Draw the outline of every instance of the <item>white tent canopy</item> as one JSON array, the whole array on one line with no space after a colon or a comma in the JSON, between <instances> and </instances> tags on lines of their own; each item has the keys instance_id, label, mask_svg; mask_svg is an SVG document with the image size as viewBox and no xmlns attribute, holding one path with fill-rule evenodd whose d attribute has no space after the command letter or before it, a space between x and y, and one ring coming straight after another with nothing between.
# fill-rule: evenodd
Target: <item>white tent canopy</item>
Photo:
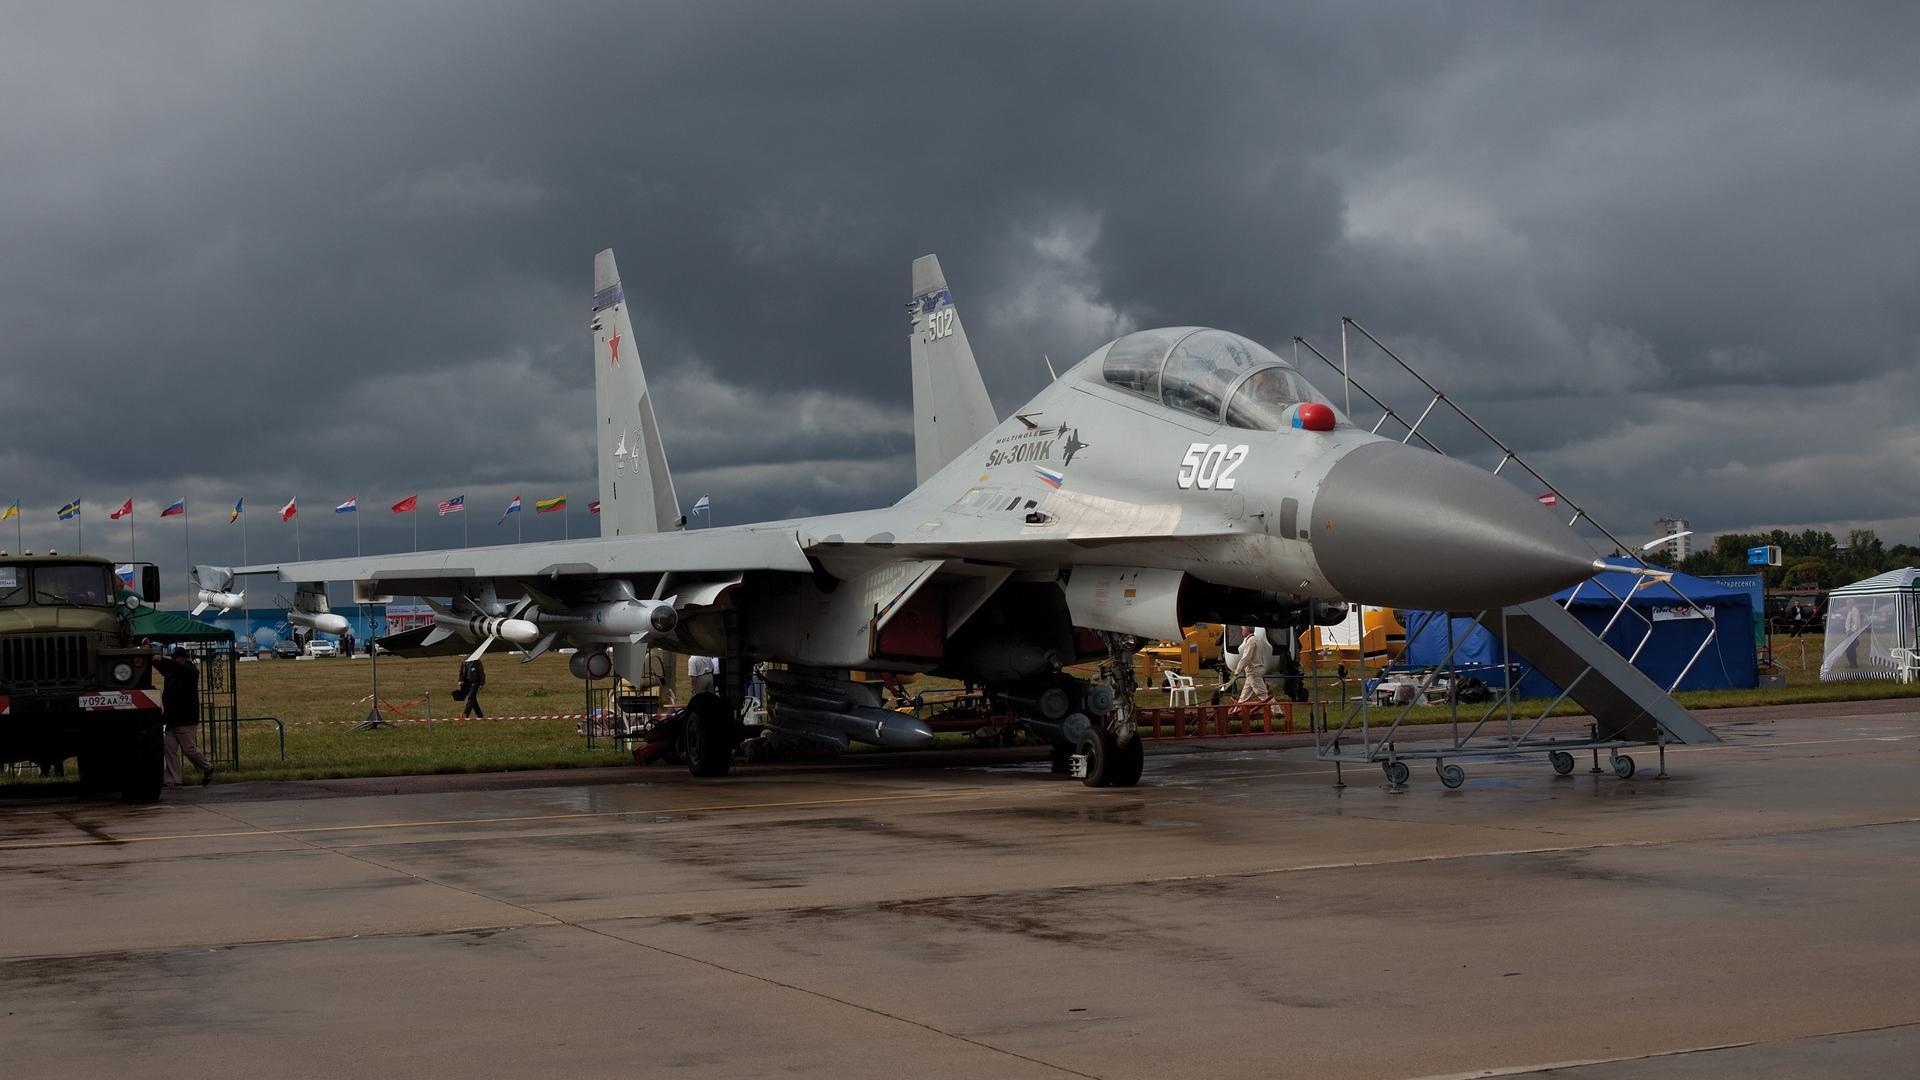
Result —
<instances>
[{"instance_id":1,"label":"white tent canopy","mask_svg":"<svg viewBox=\"0 0 1920 1080\"><path fill-rule=\"evenodd\" d=\"M1895 678L1903 657L1894 655L1896 650L1920 650L1920 569L1903 568L1835 589L1829 597L1821 675L1822 681L1839 681Z\"/></svg>"}]
</instances>

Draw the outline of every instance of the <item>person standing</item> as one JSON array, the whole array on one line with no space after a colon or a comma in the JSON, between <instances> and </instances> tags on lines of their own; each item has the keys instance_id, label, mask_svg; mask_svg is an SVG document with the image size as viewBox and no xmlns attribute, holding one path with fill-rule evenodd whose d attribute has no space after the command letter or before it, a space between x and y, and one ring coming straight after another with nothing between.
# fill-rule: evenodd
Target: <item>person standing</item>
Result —
<instances>
[{"instance_id":1,"label":"person standing","mask_svg":"<svg viewBox=\"0 0 1920 1080\"><path fill-rule=\"evenodd\" d=\"M484 718L484 713L479 700L480 691L487 681L483 661L476 658L463 661L460 667L460 681L459 688L463 695L465 703L463 718L472 717Z\"/></svg>"},{"instance_id":2,"label":"person standing","mask_svg":"<svg viewBox=\"0 0 1920 1080\"><path fill-rule=\"evenodd\" d=\"M1806 624L1806 613L1801 606L1800 601L1796 598L1792 603L1788 614L1791 627L1789 638L1797 638L1803 635Z\"/></svg>"},{"instance_id":3,"label":"person standing","mask_svg":"<svg viewBox=\"0 0 1920 1080\"><path fill-rule=\"evenodd\" d=\"M355 639L350 629L342 634L341 639L341 653L344 657L351 658L354 653Z\"/></svg>"},{"instance_id":4,"label":"person standing","mask_svg":"<svg viewBox=\"0 0 1920 1080\"><path fill-rule=\"evenodd\" d=\"M199 685L198 670L187 649L176 645L170 657L156 656L152 664L165 678L162 700L165 727L164 748L164 785L179 786L182 782L181 760L183 756L201 770L201 782L204 787L212 781L213 765L197 747L197 728L199 721Z\"/></svg>"},{"instance_id":5,"label":"person standing","mask_svg":"<svg viewBox=\"0 0 1920 1080\"><path fill-rule=\"evenodd\" d=\"M1244 636L1238 652L1234 671L1241 681L1241 688L1237 699L1239 703L1273 701L1265 680L1266 671L1273 654L1264 629L1248 626L1242 628Z\"/></svg>"}]
</instances>

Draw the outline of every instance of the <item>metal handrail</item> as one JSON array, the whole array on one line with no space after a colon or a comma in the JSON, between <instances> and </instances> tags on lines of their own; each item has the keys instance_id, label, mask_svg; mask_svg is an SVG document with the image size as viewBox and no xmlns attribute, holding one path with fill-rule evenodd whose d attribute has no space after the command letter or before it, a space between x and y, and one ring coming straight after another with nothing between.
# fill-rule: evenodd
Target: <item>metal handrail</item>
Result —
<instances>
[{"instance_id":1,"label":"metal handrail","mask_svg":"<svg viewBox=\"0 0 1920 1080\"><path fill-rule=\"evenodd\" d=\"M1503 441L1352 317L1341 318L1342 350L1346 354L1347 329L1351 327L1384 353L1434 396L1416 422L1408 427L1410 437L1436 406L1444 401L1452 411L1502 452L1502 460L1494 471L1496 475L1510 462L1515 463L1540 485L1560 498L1566 498L1558 489ZM1717 628L1708 612L1672 584L1670 577L1656 579L1670 591L1681 604L1693 610L1708 626L1707 634L1667 690L1670 694L1690 672L1717 634ZM1634 553L1635 549L1614 534L1576 502L1568 497L1567 504L1575 511L1567 524L1572 527L1584 519L1628 559L1636 563L1642 570L1658 572L1646 559ZM1351 381L1350 364L1343 371L1343 377ZM1370 393L1366 393L1370 400L1379 401ZM1651 636L1651 620L1647 636Z\"/></svg>"}]
</instances>

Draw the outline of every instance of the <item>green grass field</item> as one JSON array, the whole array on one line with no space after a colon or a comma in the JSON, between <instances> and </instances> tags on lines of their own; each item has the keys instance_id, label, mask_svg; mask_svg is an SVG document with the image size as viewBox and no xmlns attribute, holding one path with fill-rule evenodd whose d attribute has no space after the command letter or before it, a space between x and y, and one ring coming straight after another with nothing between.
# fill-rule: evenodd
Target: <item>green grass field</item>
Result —
<instances>
[{"instance_id":1,"label":"green grass field","mask_svg":"<svg viewBox=\"0 0 1920 1080\"><path fill-rule=\"evenodd\" d=\"M337 659L248 661L237 666L240 716L275 716L286 725L286 760L280 760L273 724L242 723L239 771L221 773L219 780L304 779L618 765L631 759L602 740L598 749L588 748L573 719L458 719L460 704L450 698L457 679L457 658L379 660L381 696L415 721L366 732L354 728L368 713L369 661ZM1818 644L1809 639L1804 667L1799 642L1778 639L1775 653L1786 665L1786 688L1680 694L1678 699L1693 709L1920 696L1920 687L1886 682L1823 684L1817 680ZM585 708L582 684L569 673L565 656L549 655L526 665L505 656L490 659L483 706L491 717L578 714ZM1451 713L1442 705L1413 709L1409 722L1444 723ZM1159 689L1143 689L1138 700L1145 706L1165 705L1166 695ZM1212 678L1201 676L1199 700L1208 700ZM914 688L952 685L944 680L921 680ZM1339 695L1331 682L1321 688L1330 699ZM1462 716L1478 716L1479 711L1463 706ZM1564 705L1560 712L1578 713L1577 707Z\"/></svg>"}]
</instances>

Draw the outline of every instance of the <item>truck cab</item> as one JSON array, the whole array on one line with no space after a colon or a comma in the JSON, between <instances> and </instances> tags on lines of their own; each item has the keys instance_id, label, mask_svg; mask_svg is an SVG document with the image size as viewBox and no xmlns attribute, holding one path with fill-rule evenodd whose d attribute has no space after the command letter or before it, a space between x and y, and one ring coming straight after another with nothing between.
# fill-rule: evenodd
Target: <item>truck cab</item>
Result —
<instances>
[{"instance_id":1,"label":"truck cab","mask_svg":"<svg viewBox=\"0 0 1920 1080\"><path fill-rule=\"evenodd\" d=\"M141 596L137 596L117 577L113 562L100 557L0 553L0 761L53 764L78 756L83 785L97 791L119 790L130 802L157 799L161 781L162 719L159 695L153 691L151 655L131 639L130 616L140 600L157 601L159 571L150 564L141 564Z\"/></svg>"}]
</instances>

